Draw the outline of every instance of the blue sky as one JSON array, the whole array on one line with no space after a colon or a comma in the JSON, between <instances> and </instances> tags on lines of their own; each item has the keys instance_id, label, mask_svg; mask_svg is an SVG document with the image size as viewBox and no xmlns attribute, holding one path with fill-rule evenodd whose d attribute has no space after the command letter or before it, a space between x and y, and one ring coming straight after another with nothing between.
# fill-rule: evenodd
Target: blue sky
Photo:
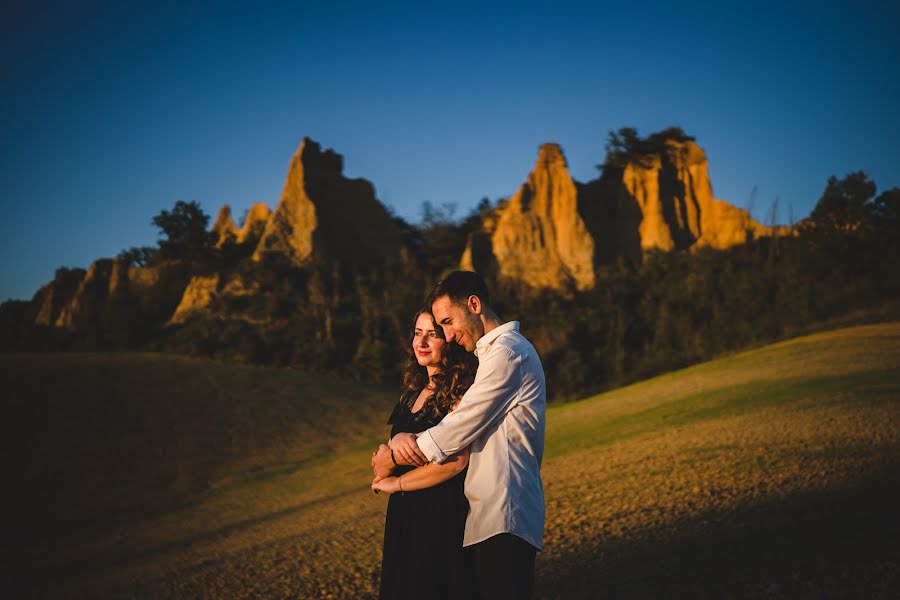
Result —
<instances>
[{"instance_id":1,"label":"blue sky","mask_svg":"<svg viewBox=\"0 0 900 600\"><path fill-rule=\"evenodd\" d=\"M273 3L27 2L12 0L0 7L0 198L3 204L0 298L28 298L62 266L87 266L95 259L157 240L151 217L179 200L197 200L212 217L227 202L237 217L253 202L277 203L291 155L304 135L344 155L346 175L372 180L380 199L407 220L418 221L423 202L456 204L461 215L486 196L492 199L512 194L530 170L541 142L561 143L575 179L586 181L596 176L608 131L627 125L647 134L671 125L682 126L707 152L715 195L745 208L752 194L754 214L761 219L778 196L781 222L809 215L829 176L865 169L882 190L900 185L900 9L890 2L744 3L456 3L450 8L436 8L430 3Z\"/></svg>"}]
</instances>

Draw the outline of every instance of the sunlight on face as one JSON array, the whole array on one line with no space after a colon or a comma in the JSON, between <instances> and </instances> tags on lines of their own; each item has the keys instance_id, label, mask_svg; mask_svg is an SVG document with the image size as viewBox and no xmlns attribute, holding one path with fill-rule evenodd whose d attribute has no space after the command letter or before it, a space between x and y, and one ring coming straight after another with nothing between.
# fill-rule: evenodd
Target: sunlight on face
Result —
<instances>
[{"instance_id":1,"label":"sunlight on face","mask_svg":"<svg viewBox=\"0 0 900 600\"><path fill-rule=\"evenodd\" d=\"M435 319L443 329L447 343L454 342L463 347L469 352L474 352L477 340L483 335L483 327L478 317L467 308L453 302L447 294L436 300L432 305Z\"/></svg>"},{"instance_id":2,"label":"sunlight on face","mask_svg":"<svg viewBox=\"0 0 900 600\"><path fill-rule=\"evenodd\" d=\"M436 330L432 319L432 315L426 312L419 315L416 321L412 343L412 347L419 365L426 367L439 365L447 342L440 337L440 333Z\"/></svg>"}]
</instances>

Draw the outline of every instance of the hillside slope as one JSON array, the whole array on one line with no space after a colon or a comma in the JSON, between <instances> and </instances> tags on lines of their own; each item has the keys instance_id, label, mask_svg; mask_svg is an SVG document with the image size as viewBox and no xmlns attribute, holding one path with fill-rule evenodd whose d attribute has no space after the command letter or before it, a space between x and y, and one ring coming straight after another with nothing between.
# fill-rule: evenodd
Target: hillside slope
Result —
<instances>
[{"instance_id":1,"label":"hillside slope","mask_svg":"<svg viewBox=\"0 0 900 600\"><path fill-rule=\"evenodd\" d=\"M5 479L18 483L4 501L20 515L21 534L30 538L46 530L50 536L110 520L112 514L125 521L166 509L239 480L275 469L295 468L332 455L362 441L370 441L396 400L394 391L285 369L250 367L207 360L155 354L94 354L0 355L0 385L5 392L4 417L0 426L1 467Z\"/></svg>"},{"instance_id":2,"label":"hillside slope","mask_svg":"<svg viewBox=\"0 0 900 600\"><path fill-rule=\"evenodd\" d=\"M900 589L900 518L896 510L900 495L900 323L850 328L809 336L738 354L549 410L544 476L548 516L544 550L537 559L538 597L895 597ZM265 456L306 456L252 476L238 475L197 494L182 505L110 525L97 516L96 526L35 543L22 539L7 567L17 575L11 587L24 597L57 597L126 595L143 598L215 597L371 597L376 593L385 499L368 491L370 446L387 430L380 423L390 399L362 401L352 393L320 397L336 417L304 430L301 450L273 450ZM281 405L263 399L276 396L283 381L259 393L257 370L249 369L228 388L235 400L258 396L236 422L262 439L279 439ZM51 363L32 358L29 379L57 380L63 362L84 358L46 357ZM335 444L335 430L348 414L358 417L356 443ZM159 384L178 385L193 378L197 360ZM93 356L97 364L131 358ZM219 427L186 436L200 440ZM87 412L72 412L71 419L90 419ZM190 403L178 406L177 414L190 414ZM10 377L9 358L4 357L4 377ZM106 369L109 378L128 372Z\"/></svg>"}]
</instances>

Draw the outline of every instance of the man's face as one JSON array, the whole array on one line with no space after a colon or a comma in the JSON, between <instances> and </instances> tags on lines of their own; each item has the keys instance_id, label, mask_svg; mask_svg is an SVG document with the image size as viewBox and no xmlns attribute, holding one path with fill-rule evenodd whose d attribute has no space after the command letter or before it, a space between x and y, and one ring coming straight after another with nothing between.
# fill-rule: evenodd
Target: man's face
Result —
<instances>
[{"instance_id":1,"label":"man's face","mask_svg":"<svg viewBox=\"0 0 900 600\"><path fill-rule=\"evenodd\" d=\"M437 299L432 305L432 309L435 320L442 328L447 342L455 342L470 352L474 352L477 341L484 335L484 326L480 319L470 306L464 306L454 303L447 294Z\"/></svg>"}]
</instances>

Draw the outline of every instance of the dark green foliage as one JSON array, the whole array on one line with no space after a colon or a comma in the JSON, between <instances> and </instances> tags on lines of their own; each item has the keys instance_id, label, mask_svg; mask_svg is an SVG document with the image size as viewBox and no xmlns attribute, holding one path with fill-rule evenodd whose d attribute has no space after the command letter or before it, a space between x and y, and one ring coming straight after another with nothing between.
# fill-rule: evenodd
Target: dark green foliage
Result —
<instances>
[{"instance_id":1,"label":"dark green foliage","mask_svg":"<svg viewBox=\"0 0 900 600\"><path fill-rule=\"evenodd\" d=\"M686 142L696 139L689 136L679 127L672 126L645 138L639 136L636 128L630 127L623 127L616 131L609 132L605 148L606 156L604 163L596 167L605 172L624 169L631 161L647 169L651 166L649 159L652 155L661 153L665 150L667 141Z\"/></svg>"},{"instance_id":2,"label":"dark green foliage","mask_svg":"<svg viewBox=\"0 0 900 600\"><path fill-rule=\"evenodd\" d=\"M145 267L150 266L157 257L159 252L157 248L146 246L140 247L132 247L121 251L117 256L127 267Z\"/></svg>"},{"instance_id":3,"label":"dark green foliage","mask_svg":"<svg viewBox=\"0 0 900 600\"><path fill-rule=\"evenodd\" d=\"M443 274L457 265L470 235L480 227L484 217L492 210L490 200L484 197L462 221L455 220L456 204L445 204L440 208L434 208L429 201L422 204L422 223L418 228L406 227L409 231L406 236L408 248L424 271L436 281Z\"/></svg>"},{"instance_id":4,"label":"dark green foliage","mask_svg":"<svg viewBox=\"0 0 900 600\"><path fill-rule=\"evenodd\" d=\"M208 243L209 237L207 230L210 217L204 212L196 201L186 202L178 200L171 211L164 210L153 218L152 222L164 237L159 240L160 253L167 258L190 260L197 256Z\"/></svg>"},{"instance_id":5,"label":"dark green foliage","mask_svg":"<svg viewBox=\"0 0 900 600\"><path fill-rule=\"evenodd\" d=\"M900 228L900 188L893 188L886 191L876 198L872 206L872 213L876 227L895 232Z\"/></svg>"},{"instance_id":6,"label":"dark green foliage","mask_svg":"<svg viewBox=\"0 0 900 600\"><path fill-rule=\"evenodd\" d=\"M829 178L825 191L808 219L809 224L819 230L832 234L859 234L872 225L872 206L870 202L876 191L875 185L863 171L848 174L844 179L838 180L834 175Z\"/></svg>"},{"instance_id":7,"label":"dark green foliage","mask_svg":"<svg viewBox=\"0 0 900 600\"><path fill-rule=\"evenodd\" d=\"M14 300L10 299L0 304L0 351L10 351L19 348L23 345L23 338L26 329L25 324L25 317L27 313L29 303L26 301Z\"/></svg>"},{"instance_id":8,"label":"dark green foliage","mask_svg":"<svg viewBox=\"0 0 900 600\"><path fill-rule=\"evenodd\" d=\"M808 219L799 224L800 238L805 242L798 250L797 261L802 261L804 272L815 292L811 303L816 314L822 317L844 312L860 306L866 294L871 303L896 300L900 289L898 263L900 244L897 210L899 192L896 188L885 192L873 200L877 187L862 171L849 174L842 179L831 177L822 196Z\"/></svg>"}]
</instances>

